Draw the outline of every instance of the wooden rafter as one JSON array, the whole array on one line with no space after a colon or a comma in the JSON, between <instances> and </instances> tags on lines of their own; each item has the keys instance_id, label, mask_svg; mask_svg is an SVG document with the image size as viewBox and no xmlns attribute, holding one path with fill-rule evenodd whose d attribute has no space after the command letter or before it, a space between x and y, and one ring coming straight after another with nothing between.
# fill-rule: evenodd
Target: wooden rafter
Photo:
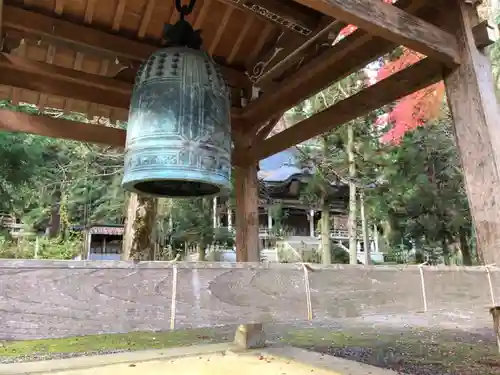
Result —
<instances>
[{"instance_id":1,"label":"wooden rafter","mask_svg":"<svg viewBox=\"0 0 500 375\"><path fill-rule=\"evenodd\" d=\"M255 160L263 159L321 134L335 127L343 124L421 89L442 79L443 66L440 62L427 58L410 67L398 72L350 97L310 117L254 146L250 157Z\"/></svg>"},{"instance_id":2,"label":"wooden rafter","mask_svg":"<svg viewBox=\"0 0 500 375\"><path fill-rule=\"evenodd\" d=\"M13 132L21 132L56 138L92 143L103 144L119 148L123 148L125 144L126 130L87 123L73 121L40 115L33 115L25 113L17 112L5 109L0 109L0 129L4 131Z\"/></svg>"},{"instance_id":3,"label":"wooden rafter","mask_svg":"<svg viewBox=\"0 0 500 375\"><path fill-rule=\"evenodd\" d=\"M248 124L259 125L295 106L303 100L313 95L331 84L364 67L372 61L397 47L397 44L381 38L373 36L359 29L352 34L337 43L304 66L292 77L280 84L279 88L266 92L246 107L242 113ZM397 4L403 9L411 13L429 20L437 15L433 9L425 7L425 0L419 1L400 0Z\"/></svg>"},{"instance_id":4,"label":"wooden rafter","mask_svg":"<svg viewBox=\"0 0 500 375\"><path fill-rule=\"evenodd\" d=\"M244 25L242 30L239 35L238 38L233 46L229 55L226 61L230 64L233 62L241 47L243 43L243 42L251 28L255 20L255 17L247 17L247 18Z\"/></svg>"},{"instance_id":5,"label":"wooden rafter","mask_svg":"<svg viewBox=\"0 0 500 375\"><path fill-rule=\"evenodd\" d=\"M37 41L44 40L50 43L69 46L82 52L88 52L106 57L118 57L128 61L137 62L136 67L138 63L148 58L159 46L148 44L109 33L83 25L79 25L74 23L12 6L4 6L4 28L21 32L27 37ZM248 79L243 72L227 66L221 66L222 72L231 87L248 87Z\"/></svg>"},{"instance_id":6,"label":"wooden rafter","mask_svg":"<svg viewBox=\"0 0 500 375\"><path fill-rule=\"evenodd\" d=\"M112 29L117 32L120 28L121 23L125 9L127 2L127 0L119 0L115 13L113 20Z\"/></svg>"},{"instance_id":7,"label":"wooden rafter","mask_svg":"<svg viewBox=\"0 0 500 375\"><path fill-rule=\"evenodd\" d=\"M389 4L386 4L379 0L293 0L296 2L343 21L358 26L371 34L379 36L398 44L404 45L430 57L436 58L446 63L456 64L460 63L458 43L455 36L408 13Z\"/></svg>"},{"instance_id":8,"label":"wooden rafter","mask_svg":"<svg viewBox=\"0 0 500 375\"><path fill-rule=\"evenodd\" d=\"M220 41L230 19L232 14L233 14L234 8L229 6L226 10L219 26L216 34L210 46L208 51L210 55L213 55Z\"/></svg>"}]
</instances>

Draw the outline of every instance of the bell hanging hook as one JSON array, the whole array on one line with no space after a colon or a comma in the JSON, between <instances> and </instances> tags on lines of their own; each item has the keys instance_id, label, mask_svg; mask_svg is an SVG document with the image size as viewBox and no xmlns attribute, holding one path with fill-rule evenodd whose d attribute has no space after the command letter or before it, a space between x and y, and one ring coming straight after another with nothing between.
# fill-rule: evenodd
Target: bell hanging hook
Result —
<instances>
[{"instance_id":1,"label":"bell hanging hook","mask_svg":"<svg viewBox=\"0 0 500 375\"><path fill-rule=\"evenodd\" d=\"M176 10L179 12L181 21L182 20L184 20L184 17L192 13L193 10L196 3L196 0L190 0L188 5L184 5L182 4L182 0L175 0Z\"/></svg>"},{"instance_id":2,"label":"bell hanging hook","mask_svg":"<svg viewBox=\"0 0 500 375\"><path fill-rule=\"evenodd\" d=\"M183 46L199 50L202 45L201 30L194 30L192 26L189 22L185 20L185 16L191 14L196 3L196 0L190 0L188 5L183 5L181 0L175 0L175 6L180 15L180 18L174 25L166 24L164 28L163 38L167 45L174 46Z\"/></svg>"}]
</instances>

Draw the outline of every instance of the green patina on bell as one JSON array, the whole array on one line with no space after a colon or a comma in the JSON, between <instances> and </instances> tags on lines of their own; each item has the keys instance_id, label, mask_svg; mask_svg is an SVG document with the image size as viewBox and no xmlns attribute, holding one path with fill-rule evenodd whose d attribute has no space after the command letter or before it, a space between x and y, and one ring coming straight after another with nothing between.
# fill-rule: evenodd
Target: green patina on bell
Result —
<instances>
[{"instance_id":1,"label":"green patina on bell","mask_svg":"<svg viewBox=\"0 0 500 375\"><path fill-rule=\"evenodd\" d=\"M183 18L190 11L187 6L178 7L182 19L174 26L166 25L165 39L169 41L169 46L154 52L141 67L137 75L132 97L128 123L124 172L122 186L127 190L152 196L163 197L186 197L207 196L227 193L231 185L231 137L229 89L218 67L209 55L200 49L202 43L199 31L195 31ZM192 0L191 11L194 4Z\"/></svg>"}]
</instances>

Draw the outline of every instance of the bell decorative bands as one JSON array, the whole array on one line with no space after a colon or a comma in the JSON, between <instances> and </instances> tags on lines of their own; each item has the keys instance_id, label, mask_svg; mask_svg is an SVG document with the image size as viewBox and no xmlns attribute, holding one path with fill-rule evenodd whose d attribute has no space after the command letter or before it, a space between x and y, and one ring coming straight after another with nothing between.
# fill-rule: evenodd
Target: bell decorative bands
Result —
<instances>
[{"instance_id":1,"label":"bell decorative bands","mask_svg":"<svg viewBox=\"0 0 500 375\"><path fill-rule=\"evenodd\" d=\"M231 185L231 160L230 91L218 67L206 52L178 46L158 50L143 64L137 75L130 108L127 135L123 187L127 190L152 196L163 197L184 197L207 196L227 193Z\"/></svg>"}]
</instances>

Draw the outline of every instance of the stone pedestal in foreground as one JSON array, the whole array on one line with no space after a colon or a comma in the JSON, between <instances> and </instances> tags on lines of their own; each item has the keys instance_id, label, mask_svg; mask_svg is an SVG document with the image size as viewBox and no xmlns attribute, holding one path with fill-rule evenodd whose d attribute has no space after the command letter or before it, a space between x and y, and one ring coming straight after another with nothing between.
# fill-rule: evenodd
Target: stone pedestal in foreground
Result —
<instances>
[{"instance_id":1,"label":"stone pedestal in foreground","mask_svg":"<svg viewBox=\"0 0 500 375\"><path fill-rule=\"evenodd\" d=\"M259 323L254 324L250 324L240 325L237 329L235 333L234 343L238 349L252 349L261 348L265 347L265 333L263 329L263 325Z\"/></svg>"}]
</instances>

